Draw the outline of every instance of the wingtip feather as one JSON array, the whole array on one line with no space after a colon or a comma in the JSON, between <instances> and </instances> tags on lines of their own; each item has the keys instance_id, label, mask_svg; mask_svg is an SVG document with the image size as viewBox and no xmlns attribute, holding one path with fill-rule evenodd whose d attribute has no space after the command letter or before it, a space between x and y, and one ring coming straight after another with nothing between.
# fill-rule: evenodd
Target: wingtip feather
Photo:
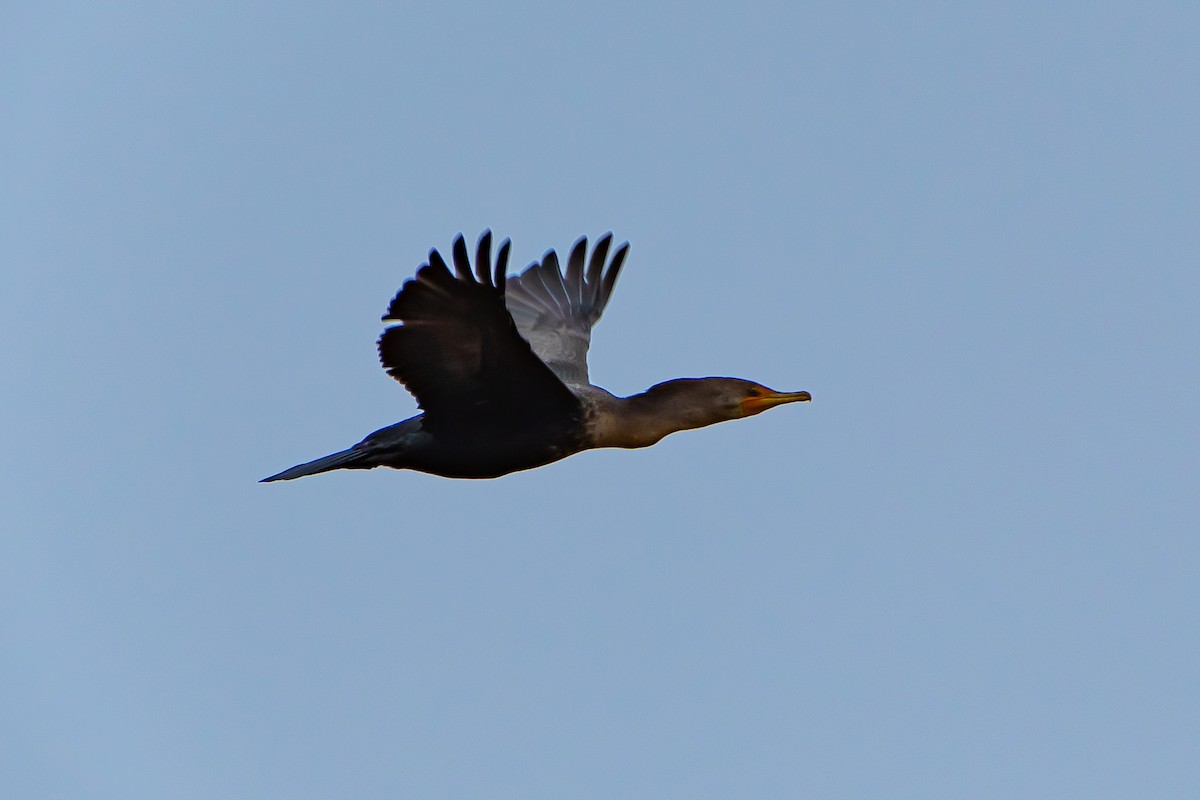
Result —
<instances>
[{"instance_id":1,"label":"wingtip feather","mask_svg":"<svg viewBox=\"0 0 1200 800\"><path fill-rule=\"evenodd\" d=\"M597 303L597 312L602 312L607 303L627 257L630 247L627 241L619 245L604 276Z\"/></svg>"},{"instance_id":2,"label":"wingtip feather","mask_svg":"<svg viewBox=\"0 0 1200 800\"><path fill-rule=\"evenodd\" d=\"M506 277L508 261L511 249L511 239L505 238L501 243L498 254L495 269L495 278L494 285L503 292L506 287Z\"/></svg>"},{"instance_id":3,"label":"wingtip feather","mask_svg":"<svg viewBox=\"0 0 1200 800\"><path fill-rule=\"evenodd\" d=\"M492 247L492 233L490 229L485 229L481 234L477 242L475 272L479 282L486 286L496 286L492 281L491 251Z\"/></svg>"},{"instance_id":4,"label":"wingtip feather","mask_svg":"<svg viewBox=\"0 0 1200 800\"><path fill-rule=\"evenodd\" d=\"M472 272L469 258L463 234L460 232L453 241L452 252L455 271L459 279L470 283L474 283L474 277Z\"/></svg>"},{"instance_id":5,"label":"wingtip feather","mask_svg":"<svg viewBox=\"0 0 1200 800\"><path fill-rule=\"evenodd\" d=\"M568 297L571 307L572 313L577 315L582 312L584 301L584 276L587 245L587 236L581 236L574 243L570 252L565 283Z\"/></svg>"}]
</instances>

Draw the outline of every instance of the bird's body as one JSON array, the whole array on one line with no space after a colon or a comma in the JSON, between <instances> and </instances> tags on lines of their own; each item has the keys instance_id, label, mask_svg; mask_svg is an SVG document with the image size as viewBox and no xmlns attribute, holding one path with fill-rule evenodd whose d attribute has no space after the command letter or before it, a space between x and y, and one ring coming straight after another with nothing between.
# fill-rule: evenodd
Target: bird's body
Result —
<instances>
[{"instance_id":1,"label":"bird's body","mask_svg":"<svg viewBox=\"0 0 1200 800\"><path fill-rule=\"evenodd\" d=\"M414 470L452 478L490 478L547 464L590 448L650 446L669 433L754 414L778 404L810 400L807 392L779 393L752 382L731 378L678 379L659 384L633 397L621 398L589 383L586 358L591 329L604 310L629 248L622 244L608 263L611 234L599 239L586 266L586 238L573 245L565 275L553 250L518 276L505 278L509 241L502 244L493 270L490 231L479 239L473 270L461 234L453 244L454 275L437 250L394 298L383 321L390 323L377 343L384 368L414 394L425 413L376 431L351 448L264 478L264 482L292 479L335 469L387 467Z\"/></svg>"}]
</instances>

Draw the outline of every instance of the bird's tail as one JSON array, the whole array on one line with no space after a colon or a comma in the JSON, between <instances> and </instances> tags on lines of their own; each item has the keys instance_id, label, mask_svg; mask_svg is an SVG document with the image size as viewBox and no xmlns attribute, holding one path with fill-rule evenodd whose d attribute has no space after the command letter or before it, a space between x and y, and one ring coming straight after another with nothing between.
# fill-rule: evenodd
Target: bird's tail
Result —
<instances>
[{"instance_id":1,"label":"bird's tail","mask_svg":"<svg viewBox=\"0 0 1200 800\"><path fill-rule=\"evenodd\" d=\"M362 446L357 446L302 464L298 465L271 476L261 479L260 482L269 482L294 479L342 468L363 469L377 466L370 459L367 451Z\"/></svg>"}]
</instances>

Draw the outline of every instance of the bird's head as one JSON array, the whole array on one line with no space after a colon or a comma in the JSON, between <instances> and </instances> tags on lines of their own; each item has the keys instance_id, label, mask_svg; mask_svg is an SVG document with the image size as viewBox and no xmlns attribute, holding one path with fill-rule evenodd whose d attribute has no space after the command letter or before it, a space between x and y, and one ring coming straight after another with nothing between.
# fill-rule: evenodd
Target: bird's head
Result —
<instances>
[{"instance_id":1,"label":"bird's head","mask_svg":"<svg viewBox=\"0 0 1200 800\"><path fill-rule=\"evenodd\" d=\"M720 416L721 420L734 419L755 415L775 406L796 402L807 402L812 399L808 391L790 392L779 392L752 381L734 378L713 377L689 380L684 392L693 396L697 404Z\"/></svg>"},{"instance_id":2,"label":"bird's head","mask_svg":"<svg viewBox=\"0 0 1200 800\"><path fill-rule=\"evenodd\" d=\"M789 403L811 401L811 396L807 391L791 392L779 392L755 382L735 378L708 377L677 379L658 384L643 394L630 399L645 404L653 415L672 422L675 430L694 428L754 415L773 407Z\"/></svg>"}]
</instances>

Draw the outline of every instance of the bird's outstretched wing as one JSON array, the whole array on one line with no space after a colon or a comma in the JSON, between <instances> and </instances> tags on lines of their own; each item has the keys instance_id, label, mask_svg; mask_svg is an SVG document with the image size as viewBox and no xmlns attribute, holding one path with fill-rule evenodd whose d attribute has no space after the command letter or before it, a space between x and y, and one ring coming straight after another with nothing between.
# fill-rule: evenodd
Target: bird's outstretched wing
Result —
<instances>
[{"instance_id":1,"label":"bird's outstretched wing","mask_svg":"<svg viewBox=\"0 0 1200 800\"><path fill-rule=\"evenodd\" d=\"M505 306L505 273L510 247L508 239L501 244L494 270L492 266L492 234L486 230L478 242L474 271L461 233L452 244L454 275L436 248L430 251L429 259L394 297L383 320L389 324L378 341L380 360L386 371L410 390L425 411L424 428L430 431L469 435L472 430L491 429L511 430L566 419L578 413L578 400L522 338Z\"/></svg>"},{"instance_id":2,"label":"bird's outstretched wing","mask_svg":"<svg viewBox=\"0 0 1200 800\"><path fill-rule=\"evenodd\" d=\"M506 303L520 333L531 345L535 354L564 382L574 384L589 384L587 360L591 330L602 314L629 250L628 242L620 244L608 262L608 255L612 242L612 233L606 233L597 241L587 261L587 237L581 237L572 247L565 276L560 270L557 254L551 250L517 277L508 277Z\"/></svg>"}]
</instances>

